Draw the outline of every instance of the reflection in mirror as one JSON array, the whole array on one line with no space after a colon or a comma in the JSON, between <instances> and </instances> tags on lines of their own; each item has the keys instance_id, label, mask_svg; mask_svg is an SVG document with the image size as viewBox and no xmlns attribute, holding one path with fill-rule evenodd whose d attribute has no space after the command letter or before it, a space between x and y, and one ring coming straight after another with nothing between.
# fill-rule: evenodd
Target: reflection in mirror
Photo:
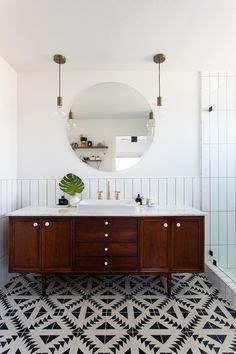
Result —
<instances>
[{"instance_id":1,"label":"reflection in mirror","mask_svg":"<svg viewBox=\"0 0 236 354\"><path fill-rule=\"evenodd\" d=\"M119 83L102 83L89 88L74 101L68 118L67 131L68 138L72 148L80 159L91 167L105 171L117 171L129 168L139 162L151 144L154 132L154 118L150 106L144 97L136 90L126 85Z\"/></svg>"}]
</instances>

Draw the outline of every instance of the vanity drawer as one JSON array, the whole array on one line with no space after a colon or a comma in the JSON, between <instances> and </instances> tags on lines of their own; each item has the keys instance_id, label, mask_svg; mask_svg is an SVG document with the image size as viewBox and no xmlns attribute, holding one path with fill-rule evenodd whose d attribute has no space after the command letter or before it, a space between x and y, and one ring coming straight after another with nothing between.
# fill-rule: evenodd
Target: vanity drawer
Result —
<instances>
[{"instance_id":1,"label":"vanity drawer","mask_svg":"<svg viewBox=\"0 0 236 354\"><path fill-rule=\"evenodd\" d=\"M98 243L79 243L75 250L75 255L80 257L81 256L120 256L118 257L125 256L123 257L130 256L137 256L137 244L135 243L115 243L102 242Z\"/></svg>"},{"instance_id":2,"label":"vanity drawer","mask_svg":"<svg viewBox=\"0 0 236 354\"><path fill-rule=\"evenodd\" d=\"M79 257L75 259L75 266L78 271L82 271L86 272L87 271L92 272L103 271L101 272L112 271L130 271L130 270L134 271L138 270L138 258L136 257Z\"/></svg>"},{"instance_id":3,"label":"vanity drawer","mask_svg":"<svg viewBox=\"0 0 236 354\"><path fill-rule=\"evenodd\" d=\"M75 231L75 236L76 242L105 242L103 241L113 242L130 243L137 241L137 220L133 218L96 218L84 218L76 220Z\"/></svg>"}]
</instances>

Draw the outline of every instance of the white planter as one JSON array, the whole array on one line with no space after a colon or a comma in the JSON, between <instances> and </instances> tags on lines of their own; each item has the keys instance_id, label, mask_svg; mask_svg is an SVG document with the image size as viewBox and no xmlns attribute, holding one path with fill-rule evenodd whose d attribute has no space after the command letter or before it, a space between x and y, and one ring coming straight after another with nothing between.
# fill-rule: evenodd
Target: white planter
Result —
<instances>
[{"instance_id":1,"label":"white planter","mask_svg":"<svg viewBox=\"0 0 236 354\"><path fill-rule=\"evenodd\" d=\"M75 195L70 198L69 203L70 207L77 207L77 206L81 199L81 197L80 193L76 193Z\"/></svg>"}]
</instances>

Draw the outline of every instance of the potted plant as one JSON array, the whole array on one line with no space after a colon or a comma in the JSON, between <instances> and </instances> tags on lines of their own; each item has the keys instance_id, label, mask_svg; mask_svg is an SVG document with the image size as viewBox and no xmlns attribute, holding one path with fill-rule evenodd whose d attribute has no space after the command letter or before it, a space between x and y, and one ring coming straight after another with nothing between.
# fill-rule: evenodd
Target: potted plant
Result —
<instances>
[{"instance_id":1,"label":"potted plant","mask_svg":"<svg viewBox=\"0 0 236 354\"><path fill-rule=\"evenodd\" d=\"M64 192L70 195L71 197L69 203L71 207L76 207L81 198L80 199L80 194L84 189L85 187L83 182L81 178L80 179L77 175L70 173L63 177L59 183L59 188Z\"/></svg>"}]
</instances>

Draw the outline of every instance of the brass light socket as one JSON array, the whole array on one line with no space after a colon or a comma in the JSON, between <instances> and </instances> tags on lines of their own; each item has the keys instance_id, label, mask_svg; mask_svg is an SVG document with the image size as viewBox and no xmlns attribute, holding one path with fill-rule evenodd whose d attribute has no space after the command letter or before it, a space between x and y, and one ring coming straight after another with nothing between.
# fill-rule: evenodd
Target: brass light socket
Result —
<instances>
[{"instance_id":1,"label":"brass light socket","mask_svg":"<svg viewBox=\"0 0 236 354\"><path fill-rule=\"evenodd\" d=\"M149 120L155 119L154 118L154 114L152 110L149 114Z\"/></svg>"},{"instance_id":2,"label":"brass light socket","mask_svg":"<svg viewBox=\"0 0 236 354\"><path fill-rule=\"evenodd\" d=\"M163 97L159 96L157 98L157 106L162 106L162 98Z\"/></svg>"},{"instance_id":3,"label":"brass light socket","mask_svg":"<svg viewBox=\"0 0 236 354\"><path fill-rule=\"evenodd\" d=\"M57 99L57 106L62 107L63 105L63 98L60 96L58 96Z\"/></svg>"},{"instance_id":4,"label":"brass light socket","mask_svg":"<svg viewBox=\"0 0 236 354\"><path fill-rule=\"evenodd\" d=\"M69 114L68 119L74 119L74 115L72 111L70 111Z\"/></svg>"}]
</instances>

